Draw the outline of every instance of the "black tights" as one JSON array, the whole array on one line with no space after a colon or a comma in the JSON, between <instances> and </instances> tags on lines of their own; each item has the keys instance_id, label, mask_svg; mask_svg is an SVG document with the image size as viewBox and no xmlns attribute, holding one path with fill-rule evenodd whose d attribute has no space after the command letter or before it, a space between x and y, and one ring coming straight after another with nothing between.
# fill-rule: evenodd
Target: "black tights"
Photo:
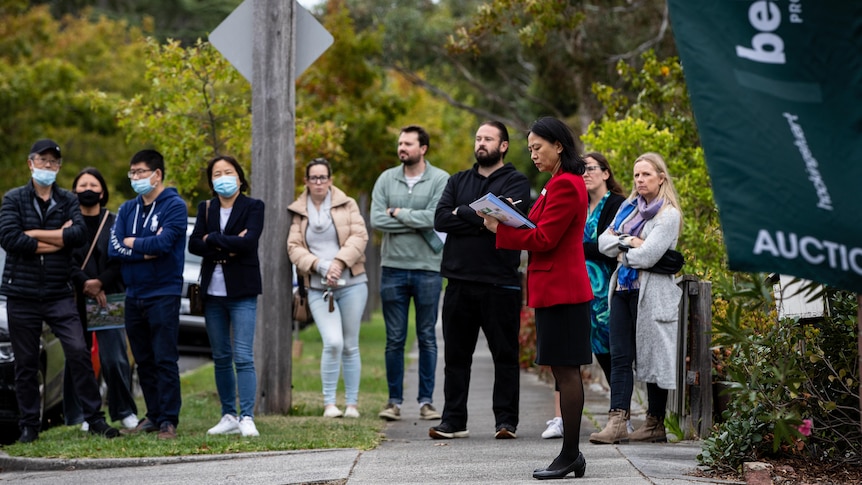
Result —
<instances>
[{"instance_id":1,"label":"black tights","mask_svg":"<svg viewBox=\"0 0 862 485\"><path fill-rule=\"evenodd\" d=\"M555 470L567 467L579 457L579 439L581 422L584 405L584 390L579 366L551 366L552 371L560 391L560 404L563 423L563 442L561 452L548 468L550 470Z\"/></svg>"},{"instance_id":2,"label":"black tights","mask_svg":"<svg viewBox=\"0 0 862 485\"><path fill-rule=\"evenodd\" d=\"M647 383L648 413L649 414L662 420L665 416L665 412L669 394L668 390L660 388L656 383Z\"/></svg>"}]
</instances>

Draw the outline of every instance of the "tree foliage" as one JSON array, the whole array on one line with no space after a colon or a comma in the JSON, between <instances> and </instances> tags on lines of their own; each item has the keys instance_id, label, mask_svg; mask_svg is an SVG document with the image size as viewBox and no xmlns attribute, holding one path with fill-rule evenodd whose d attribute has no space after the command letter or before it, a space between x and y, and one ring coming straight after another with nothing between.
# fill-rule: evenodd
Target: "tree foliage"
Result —
<instances>
[{"instance_id":1,"label":"tree foliage","mask_svg":"<svg viewBox=\"0 0 862 485\"><path fill-rule=\"evenodd\" d=\"M161 41L169 39L179 40L185 45L192 45L199 39L204 39L207 32L211 31L239 5L243 0L64 0L38 0L32 3L49 6L53 14L58 18L67 15L79 16L88 14L93 18L102 16L117 20L123 20L133 25L152 24L152 34Z\"/></svg>"},{"instance_id":2,"label":"tree foliage","mask_svg":"<svg viewBox=\"0 0 862 485\"><path fill-rule=\"evenodd\" d=\"M382 28L385 38L385 51L376 61L401 73L412 82L450 103L479 117L498 119L519 130L525 130L539 115L551 115L571 120L578 130L582 127L581 118L598 117L602 108L591 98L590 87L594 82L609 82L615 77L614 65L618 59L636 59L637 55L652 46L664 56L675 52L668 30L665 2L661 0L642 0L626 4L608 0L595 2L542 0L415 0L394 4L384 0L347 0L359 29Z\"/></svg>"},{"instance_id":3,"label":"tree foliage","mask_svg":"<svg viewBox=\"0 0 862 485\"><path fill-rule=\"evenodd\" d=\"M147 66L143 76L147 83L147 89L128 99L116 101L119 126L124 130L128 143L136 149L155 148L164 155L166 162L166 181L176 186L181 195L190 202L210 196L204 175L207 160L218 154L231 154L249 171L251 145L250 86L232 66L208 43L199 41L193 46L184 49L177 40L161 44L151 37L147 42Z\"/></svg>"},{"instance_id":4,"label":"tree foliage","mask_svg":"<svg viewBox=\"0 0 862 485\"><path fill-rule=\"evenodd\" d=\"M120 158L127 169L128 151L123 138L115 123L112 108L101 100L85 94L89 89L119 95L129 95L142 89L145 52L142 29L130 28L126 22L99 18L66 16L59 20L53 18L46 7L30 7L24 2L5 0L0 3L0 105L4 114L0 122L0 166L6 175L0 191L23 184L29 176L26 160L30 146L35 139L48 137L57 141L63 149L64 165L58 177L60 186L69 187L73 178L81 168L92 164L104 172L112 191L128 187L125 171L116 161Z\"/></svg>"}]
</instances>

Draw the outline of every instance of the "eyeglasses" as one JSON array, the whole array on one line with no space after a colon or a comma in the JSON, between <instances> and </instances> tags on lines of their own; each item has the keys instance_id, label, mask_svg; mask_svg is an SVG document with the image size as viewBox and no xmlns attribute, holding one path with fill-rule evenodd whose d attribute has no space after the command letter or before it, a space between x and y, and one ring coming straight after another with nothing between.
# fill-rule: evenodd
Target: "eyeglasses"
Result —
<instances>
[{"instance_id":1,"label":"eyeglasses","mask_svg":"<svg viewBox=\"0 0 862 485\"><path fill-rule=\"evenodd\" d=\"M155 171L151 169L138 169L136 170L130 170L127 175L129 179L134 179L139 178L147 173Z\"/></svg>"},{"instance_id":2,"label":"eyeglasses","mask_svg":"<svg viewBox=\"0 0 862 485\"><path fill-rule=\"evenodd\" d=\"M62 159L48 159L39 157L35 157L32 159L34 163L38 168L46 168L44 167L53 168L59 168L62 164Z\"/></svg>"},{"instance_id":3,"label":"eyeglasses","mask_svg":"<svg viewBox=\"0 0 862 485\"><path fill-rule=\"evenodd\" d=\"M601 166L597 165L589 165L585 166L585 171L588 172L601 171L603 170Z\"/></svg>"},{"instance_id":4,"label":"eyeglasses","mask_svg":"<svg viewBox=\"0 0 862 485\"><path fill-rule=\"evenodd\" d=\"M328 176L308 176L310 177L306 177L306 179L309 183L318 184L322 184L326 182L329 178Z\"/></svg>"}]
</instances>

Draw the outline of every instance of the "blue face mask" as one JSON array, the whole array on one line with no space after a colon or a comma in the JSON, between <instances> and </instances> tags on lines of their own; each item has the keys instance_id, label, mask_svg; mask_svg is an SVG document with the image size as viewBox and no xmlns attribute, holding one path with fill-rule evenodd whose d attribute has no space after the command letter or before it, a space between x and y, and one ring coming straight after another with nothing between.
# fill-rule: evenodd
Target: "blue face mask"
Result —
<instances>
[{"instance_id":1,"label":"blue face mask","mask_svg":"<svg viewBox=\"0 0 862 485\"><path fill-rule=\"evenodd\" d=\"M56 181L57 172L55 171L45 169L33 168L32 174L32 178L35 182L41 186L48 187L52 185Z\"/></svg>"},{"instance_id":2,"label":"blue face mask","mask_svg":"<svg viewBox=\"0 0 862 485\"><path fill-rule=\"evenodd\" d=\"M141 179L131 180L131 186L136 193L140 195L145 195L151 191L155 187L150 184L150 180L151 177Z\"/></svg>"},{"instance_id":3,"label":"blue face mask","mask_svg":"<svg viewBox=\"0 0 862 485\"><path fill-rule=\"evenodd\" d=\"M229 176L225 175L218 178L213 181L213 188L217 194L223 197L230 197L235 194L238 188L237 180L237 176Z\"/></svg>"}]
</instances>

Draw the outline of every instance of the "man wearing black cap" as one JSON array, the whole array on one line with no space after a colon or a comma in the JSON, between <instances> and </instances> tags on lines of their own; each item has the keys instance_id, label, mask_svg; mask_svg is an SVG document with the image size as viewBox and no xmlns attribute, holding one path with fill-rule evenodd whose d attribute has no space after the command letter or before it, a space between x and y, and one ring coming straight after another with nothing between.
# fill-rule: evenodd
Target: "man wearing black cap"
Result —
<instances>
[{"instance_id":1,"label":"man wearing black cap","mask_svg":"<svg viewBox=\"0 0 862 485\"><path fill-rule=\"evenodd\" d=\"M25 185L7 191L0 207L0 244L7 252L0 294L7 296L7 313L12 346L15 357L15 383L20 415L21 442L31 442L38 439L41 424L40 405L41 399L37 374L39 369L39 346L43 320L61 342L91 434L112 438L120 433L106 423L101 407L101 398L87 347L82 332L70 279L73 249L86 243L87 231L76 195L57 186L54 181L62 163L60 147L53 140L43 139L35 142L30 151L28 163L33 179Z\"/></svg>"}]
</instances>

